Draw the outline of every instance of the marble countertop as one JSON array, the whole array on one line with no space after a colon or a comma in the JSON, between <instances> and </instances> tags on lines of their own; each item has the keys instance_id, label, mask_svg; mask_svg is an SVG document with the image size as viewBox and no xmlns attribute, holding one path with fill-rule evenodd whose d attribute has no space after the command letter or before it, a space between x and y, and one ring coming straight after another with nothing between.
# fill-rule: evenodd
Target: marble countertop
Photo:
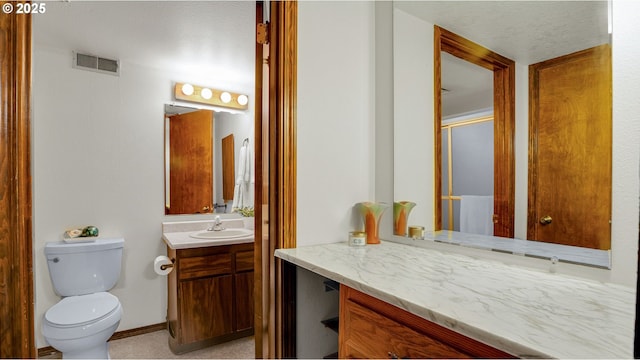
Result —
<instances>
[{"instance_id":1,"label":"marble countertop","mask_svg":"<svg viewBox=\"0 0 640 360\"><path fill-rule=\"evenodd\" d=\"M632 358L635 312L635 289L614 284L590 281L564 275L548 273L504 264L497 261L472 258L468 256L384 241L379 245L368 245L362 248L348 247L346 242L276 250L277 257L385 301L462 334L523 358Z\"/></svg>"}]
</instances>

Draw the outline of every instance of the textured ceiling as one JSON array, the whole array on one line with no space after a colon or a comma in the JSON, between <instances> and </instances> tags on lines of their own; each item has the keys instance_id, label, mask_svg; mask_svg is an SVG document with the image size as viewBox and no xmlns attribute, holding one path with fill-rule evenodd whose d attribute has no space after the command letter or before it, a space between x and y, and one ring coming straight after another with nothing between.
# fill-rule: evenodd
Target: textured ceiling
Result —
<instances>
[{"instance_id":1,"label":"textured ceiling","mask_svg":"<svg viewBox=\"0 0 640 360\"><path fill-rule=\"evenodd\" d=\"M609 41L607 29L607 1L542 1L403 1L393 2L396 8L429 22L435 24L486 47L508 58L527 65L605 43Z\"/></svg>"},{"instance_id":2,"label":"textured ceiling","mask_svg":"<svg viewBox=\"0 0 640 360\"><path fill-rule=\"evenodd\" d=\"M527 65L609 42L607 23L607 1L399 1L394 3L394 7L428 22L442 27L475 42L519 63ZM451 90L443 96L443 116L449 116L492 107L492 75L487 70L446 54L442 58L442 87Z\"/></svg>"},{"instance_id":3,"label":"textured ceiling","mask_svg":"<svg viewBox=\"0 0 640 360\"><path fill-rule=\"evenodd\" d=\"M442 118L450 116L463 114L493 107L493 72L455 57L454 56L443 52L441 55L441 73L442 87L448 90L448 92L443 92L442 101Z\"/></svg>"}]
</instances>

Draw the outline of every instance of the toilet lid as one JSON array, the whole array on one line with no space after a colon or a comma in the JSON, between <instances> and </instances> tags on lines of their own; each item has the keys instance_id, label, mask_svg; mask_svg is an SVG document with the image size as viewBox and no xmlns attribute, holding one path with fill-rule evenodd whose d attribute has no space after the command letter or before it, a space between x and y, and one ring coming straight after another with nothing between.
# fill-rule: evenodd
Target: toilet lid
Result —
<instances>
[{"instance_id":1,"label":"toilet lid","mask_svg":"<svg viewBox=\"0 0 640 360\"><path fill-rule=\"evenodd\" d=\"M107 292L101 292L92 294L76 296L72 296L64 298L45 313L45 319L50 323L62 326L77 325L98 320L116 309L119 303L118 298Z\"/></svg>"}]
</instances>

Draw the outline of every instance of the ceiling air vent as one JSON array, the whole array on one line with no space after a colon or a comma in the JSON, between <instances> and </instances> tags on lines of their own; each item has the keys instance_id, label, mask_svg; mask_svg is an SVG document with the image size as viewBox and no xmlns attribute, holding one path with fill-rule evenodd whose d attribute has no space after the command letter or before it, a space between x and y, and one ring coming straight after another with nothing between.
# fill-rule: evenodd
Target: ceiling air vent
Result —
<instances>
[{"instance_id":1,"label":"ceiling air vent","mask_svg":"<svg viewBox=\"0 0 640 360\"><path fill-rule=\"evenodd\" d=\"M119 61L86 54L81 54L74 51L73 67L80 69L104 73L119 76Z\"/></svg>"}]
</instances>

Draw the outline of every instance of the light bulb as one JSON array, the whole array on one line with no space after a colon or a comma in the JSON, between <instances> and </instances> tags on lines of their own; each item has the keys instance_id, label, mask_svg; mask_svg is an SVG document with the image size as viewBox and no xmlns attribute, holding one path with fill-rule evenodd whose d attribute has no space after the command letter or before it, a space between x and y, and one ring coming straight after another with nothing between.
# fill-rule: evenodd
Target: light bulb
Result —
<instances>
[{"instance_id":1,"label":"light bulb","mask_svg":"<svg viewBox=\"0 0 640 360\"><path fill-rule=\"evenodd\" d=\"M231 94L227 92L223 92L220 96L220 99L225 103L229 103L231 100Z\"/></svg>"},{"instance_id":2,"label":"light bulb","mask_svg":"<svg viewBox=\"0 0 640 360\"><path fill-rule=\"evenodd\" d=\"M245 95L240 95L239 97L238 95L237 101L239 104L244 106L245 105L248 103L248 97Z\"/></svg>"},{"instance_id":3,"label":"light bulb","mask_svg":"<svg viewBox=\"0 0 640 360\"><path fill-rule=\"evenodd\" d=\"M181 89L183 94L189 96L193 94L194 92L194 88L192 85L188 84L183 84Z\"/></svg>"},{"instance_id":4,"label":"light bulb","mask_svg":"<svg viewBox=\"0 0 640 360\"><path fill-rule=\"evenodd\" d=\"M208 100L211 99L212 95L212 91L211 90L207 88L203 88L201 91L201 97Z\"/></svg>"}]
</instances>

